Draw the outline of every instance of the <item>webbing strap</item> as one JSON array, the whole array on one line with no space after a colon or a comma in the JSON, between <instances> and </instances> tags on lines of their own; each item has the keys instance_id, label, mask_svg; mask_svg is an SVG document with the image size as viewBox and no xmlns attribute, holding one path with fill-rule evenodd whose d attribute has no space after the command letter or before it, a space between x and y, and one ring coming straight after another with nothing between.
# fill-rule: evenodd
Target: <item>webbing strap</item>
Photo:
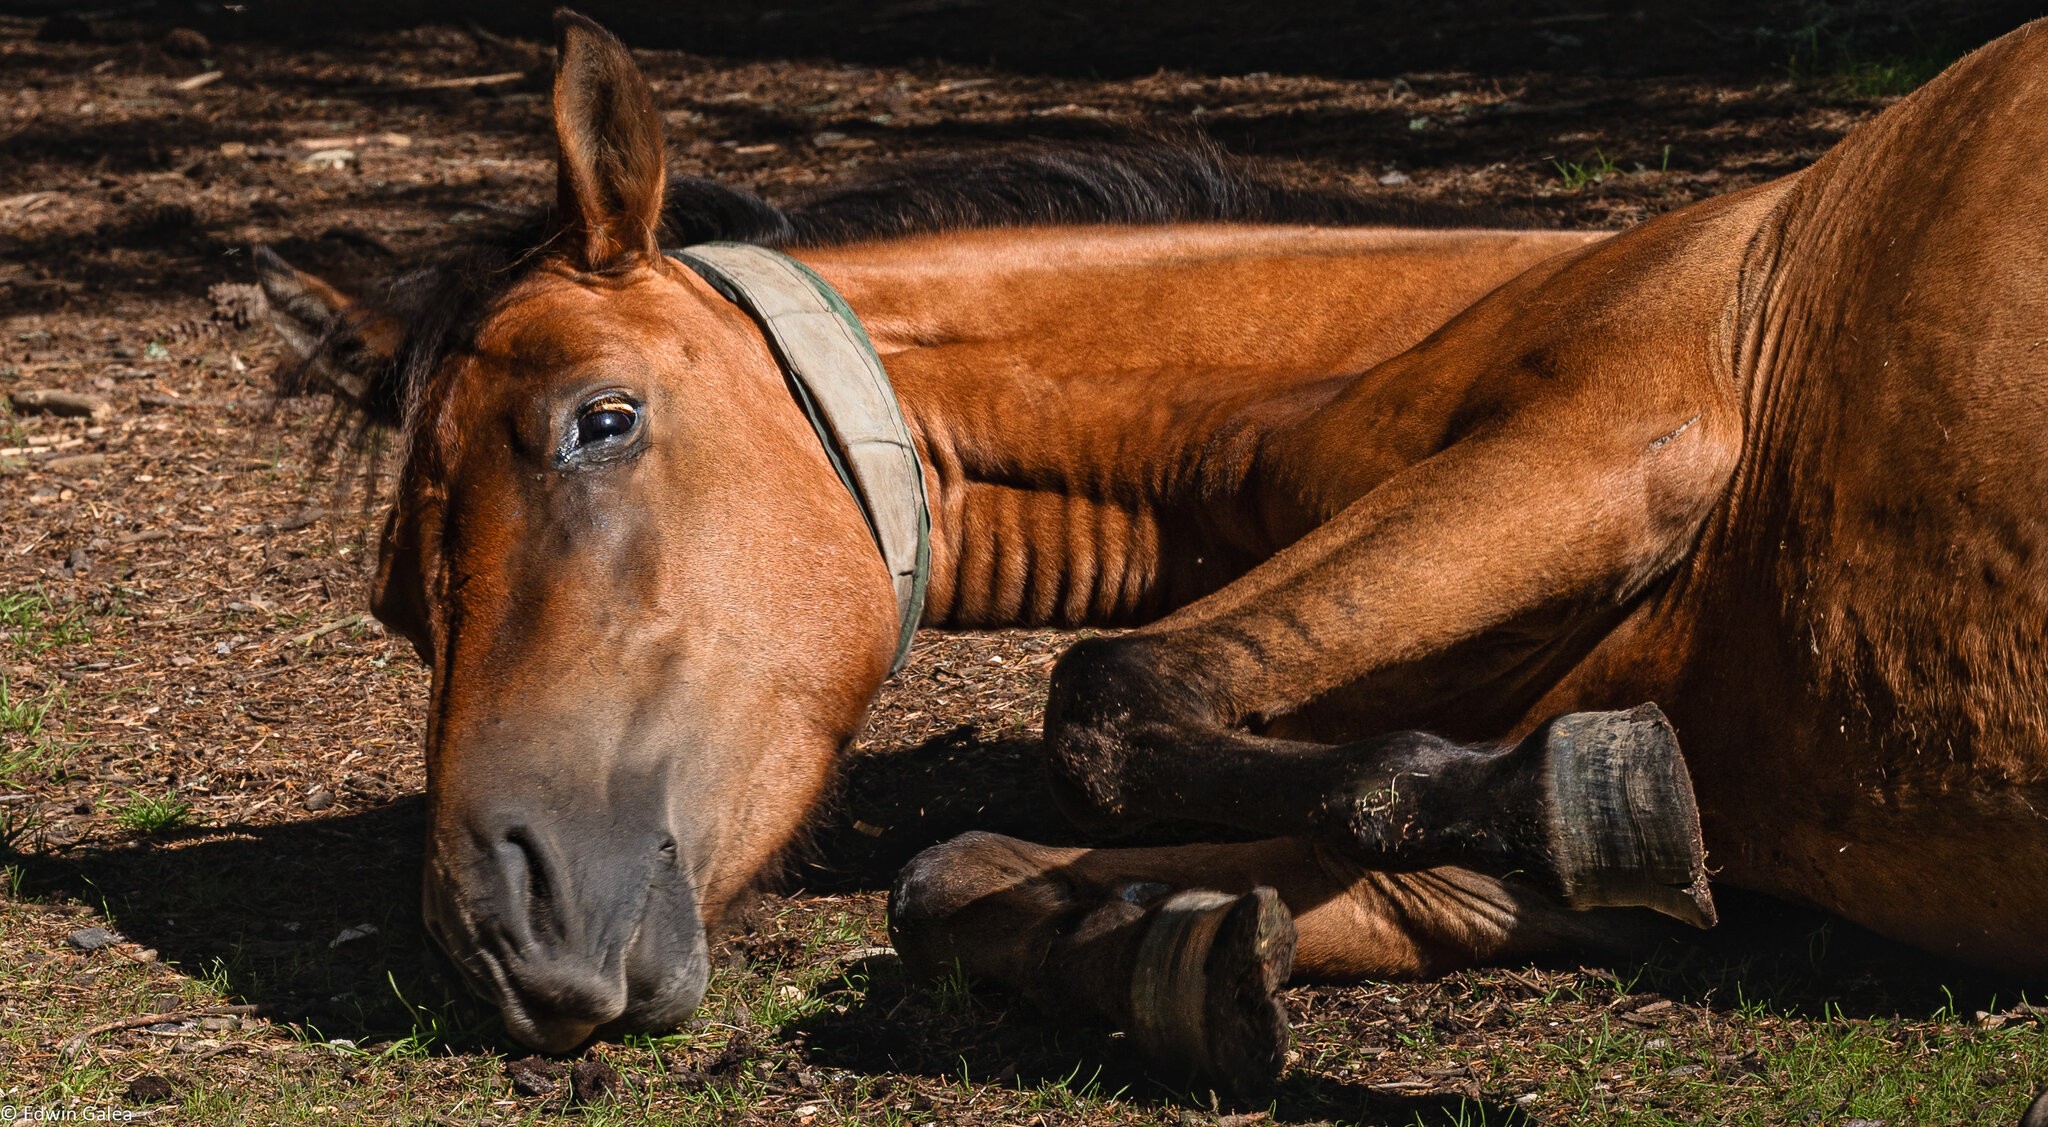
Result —
<instances>
[{"instance_id":1,"label":"webbing strap","mask_svg":"<svg viewBox=\"0 0 2048 1127\"><path fill-rule=\"evenodd\" d=\"M879 357L862 324L840 295L809 267L780 252L749 244L712 242L666 252L702 276L719 293L746 311L757 322L834 468L863 513L894 583L900 618L898 642L890 673L900 670L909 656L930 578L930 515L921 467L908 426Z\"/></svg>"}]
</instances>

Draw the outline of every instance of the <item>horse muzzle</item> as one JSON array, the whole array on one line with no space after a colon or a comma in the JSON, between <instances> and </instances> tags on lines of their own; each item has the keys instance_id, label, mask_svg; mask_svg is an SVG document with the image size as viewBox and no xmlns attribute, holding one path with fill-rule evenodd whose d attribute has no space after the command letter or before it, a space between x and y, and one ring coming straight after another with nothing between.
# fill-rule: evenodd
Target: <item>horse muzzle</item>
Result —
<instances>
[{"instance_id":1,"label":"horse muzzle","mask_svg":"<svg viewBox=\"0 0 2048 1127\"><path fill-rule=\"evenodd\" d=\"M589 820L566 817L558 808L524 816L511 813L477 819L430 847L425 876L424 912L428 928L477 993L498 1005L513 1038L542 1052L569 1052L595 1035L668 1031L683 1022L702 1000L709 972L706 935L686 862L672 834L610 811Z\"/></svg>"}]
</instances>

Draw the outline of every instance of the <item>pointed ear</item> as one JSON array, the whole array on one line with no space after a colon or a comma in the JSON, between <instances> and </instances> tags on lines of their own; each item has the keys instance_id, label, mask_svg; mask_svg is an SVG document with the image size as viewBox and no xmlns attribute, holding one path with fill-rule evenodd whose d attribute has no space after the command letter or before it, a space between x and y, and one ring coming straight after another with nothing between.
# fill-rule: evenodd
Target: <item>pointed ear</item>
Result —
<instances>
[{"instance_id":1,"label":"pointed ear","mask_svg":"<svg viewBox=\"0 0 2048 1127\"><path fill-rule=\"evenodd\" d=\"M396 397L389 392L390 363L401 338L398 325L389 318L378 316L322 279L296 269L267 247L257 246L252 254L265 304L266 319L298 361L281 367L277 376L280 395L290 396L326 391L364 412L374 422L389 426L398 425Z\"/></svg>"},{"instance_id":2,"label":"pointed ear","mask_svg":"<svg viewBox=\"0 0 2048 1127\"><path fill-rule=\"evenodd\" d=\"M601 270L630 255L657 256L657 230L663 198L665 170L660 117L647 84L620 40L584 16L561 8L554 17L560 37L553 95L553 111L558 147L558 218L564 243L571 257L585 270Z\"/></svg>"}]
</instances>

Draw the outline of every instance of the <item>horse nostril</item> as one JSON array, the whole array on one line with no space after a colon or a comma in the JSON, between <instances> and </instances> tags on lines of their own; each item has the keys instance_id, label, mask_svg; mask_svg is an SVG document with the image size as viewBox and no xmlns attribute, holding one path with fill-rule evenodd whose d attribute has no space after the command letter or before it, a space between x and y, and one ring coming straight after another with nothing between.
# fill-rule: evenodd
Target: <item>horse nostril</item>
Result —
<instances>
[{"instance_id":1,"label":"horse nostril","mask_svg":"<svg viewBox=\"0 0 2048 1127\"><path fill-rule=\"evenodd\" d=\"M542 851L532 842L523 829L513 829L504 834L505 861L513 868L511 887L523 892L525 914L536 936L554 937L559 935L554 882Z\"/></svg>"}]
</instances>

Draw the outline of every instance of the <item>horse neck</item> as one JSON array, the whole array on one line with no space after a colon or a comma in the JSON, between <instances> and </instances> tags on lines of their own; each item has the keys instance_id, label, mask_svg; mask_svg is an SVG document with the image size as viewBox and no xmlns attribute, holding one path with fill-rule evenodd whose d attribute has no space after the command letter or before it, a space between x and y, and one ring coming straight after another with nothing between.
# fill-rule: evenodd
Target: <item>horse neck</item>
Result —
<instances>
[{"instance_id":1,"label":"horse neck","mask_svg":"<svg viewBox=\"0 0 2048 1127\"><path fill-rule=\"evenodd\" d=\"M880 349L925 463L933 520L933 572L924 622L944 627L1120 625L1146 621L1215 590L1321 522L1314 498L1281 468L1269 437L1331 401L1374 364L1421 339L1465 305L1534 262L1597 237L1583 233L1188 226L967 232L812 252L804 256L847 297Z\"/></svg>"}]
</instances>

